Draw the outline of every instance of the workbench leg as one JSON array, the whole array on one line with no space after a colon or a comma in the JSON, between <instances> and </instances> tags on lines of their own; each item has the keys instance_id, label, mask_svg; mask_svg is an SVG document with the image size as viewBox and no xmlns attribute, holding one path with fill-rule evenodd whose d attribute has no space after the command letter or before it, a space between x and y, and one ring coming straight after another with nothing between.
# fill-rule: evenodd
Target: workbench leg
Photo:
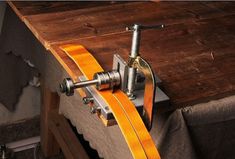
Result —
<instances>
[{"instance_id":1,"label":"workbench leg","mask_svg":"<svg viewBox=\"0 0 235 159\"><path fill-rule=\"evenodd\" d=\"M58 112L58 110L53 110L55 111L51 111L49 115L49 124L48 122L51 131L54 135L59 144L64 155L66 159L89 159L89 157L79 140L73 131L67 120L63 115L59 115Z\"/></svg>"},{"instance_id":2,"label":"workbench leg","mask_svg":"<svg viewBox=\"0 0 235 159\"><path fill-rule=\"evenodd\" d=\"M45 157L48 157L53 156L59 154L60 150L60 148L55 138L52 133L49 129L48 123L49 117L49 112L53 109L57 109L58 111L59 103L59 97L57 93L54 93L52 92L42 84L41 89L41 96L42 100L41 109L41 135L41 146L42 152L43 152Z\"/></svg>"}]
</instances>

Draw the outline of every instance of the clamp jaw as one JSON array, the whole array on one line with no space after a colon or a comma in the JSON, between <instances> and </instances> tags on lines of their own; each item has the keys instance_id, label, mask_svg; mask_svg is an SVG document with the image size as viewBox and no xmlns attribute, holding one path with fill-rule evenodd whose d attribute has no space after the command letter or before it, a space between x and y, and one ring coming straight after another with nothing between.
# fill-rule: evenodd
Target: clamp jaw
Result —
<instances>
[{"instance_id":1,"label":"clamp jaw","mask_svg":"<svg viewBox=\"0 0 235 159\"><path fill-rule=\"evenodd\" d=\"M104 72L99 72L93 75L93 80L87 80L82 76L79 77L80 82L73 82L70 78L66 78L60 86L60 90L68 96L73 95L75 89L80 88L84 88L86 93L87 97L83 98L84 104L92 103L92 108L91 112L100 114L107 120L113 120L114 118L109 108L103 100L99 95L95 93L94 89L97 89L101 91L106 89L110 89L114 91L118 88L125 92L129 98L133 103L136 107L142 118L148 130L150 130L152 123L152 116L154 107L163 104L169 103L169 97L164 93L160 90L161 80L154 73L147 61L142 58L139 53L141 31L148 29L159 29L164 27L164 25L150 26L144 26L136 24L131 27L126 28L129 31L133 31L132 44L131 52L127 63L117 54L114 55L113 62L113 66L112 71ZM94 84L96 88L92 87Z\"/></svg>"}]
</instances>

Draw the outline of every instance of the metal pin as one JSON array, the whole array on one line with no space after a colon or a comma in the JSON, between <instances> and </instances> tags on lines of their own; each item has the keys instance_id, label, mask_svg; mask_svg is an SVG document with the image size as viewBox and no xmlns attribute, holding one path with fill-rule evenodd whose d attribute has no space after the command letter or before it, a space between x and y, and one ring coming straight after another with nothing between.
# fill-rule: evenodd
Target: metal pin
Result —
<instances>
[{"instance_id":1,"label":"metal pin","mask_svg":"<svg viewBox=\"0 0 235 159\"><path fill-rule=\"evenodd\" d=\"M90 85L94 85L98 83L98 80L96 79L92 80L90 80L79 82L74 83L74 88L80 88L85 87Z\"/></svg>"}]
</instances>

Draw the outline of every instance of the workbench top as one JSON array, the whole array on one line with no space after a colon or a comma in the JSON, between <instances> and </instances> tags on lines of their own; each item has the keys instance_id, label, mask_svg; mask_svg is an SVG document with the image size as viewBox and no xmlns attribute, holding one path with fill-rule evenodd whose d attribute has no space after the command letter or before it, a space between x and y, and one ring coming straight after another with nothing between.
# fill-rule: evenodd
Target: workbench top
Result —
<instances>
[{"instance_id":1,"label":"workbench top","mask_svg":"<svg viewBox=\"0 0 235 159\"><path fill-rule=\"evenodd\" d=\"M71 43L82 44L92 53L105 70L110 70L112 66L112 58L114 53L118 53L126 60L130 50L132 33L125 31L125 27L137 23L148 25L157 24L165 24L167 28L160 30L153 30L143 31L140 50L141 54L151 65L162 80L166 94L170 97L173 108L178 108L228 96L235 94L235 29L235 3L227 2L126 2L124 3L98 2L8 2L11 7L37 38L56 58L72 77L79 75L80 73L76 65L58 48L62 45Z\"/></svg>"}]
</instances>

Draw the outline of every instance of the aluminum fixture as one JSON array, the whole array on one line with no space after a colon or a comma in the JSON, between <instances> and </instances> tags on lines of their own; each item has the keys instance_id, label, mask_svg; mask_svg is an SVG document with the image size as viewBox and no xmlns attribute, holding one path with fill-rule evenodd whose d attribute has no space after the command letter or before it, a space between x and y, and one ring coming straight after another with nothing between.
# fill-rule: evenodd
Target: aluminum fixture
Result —
<instances>
[{"instance_id":1,"label":"aluminum fixture","mask_svg":"<svg viewBox=\"0 0 235 159\"><path fill-rule=\"evenodd\" d=\"M141 32L142 30L151 29L161 29L165 27L163 24L160 25L146 26L138 24L135 24L131 27L127 27L126 30L129 31L133 31L132 41L132 45L130 55L129 54L130 59L134 59L138 57L139 56L139 52L141 36ZM127 88L127 94L130 99L135 99L134 91L136 75L137 69L132 67L129 67L128 79Z\"/></svg>"}]
</instances>

